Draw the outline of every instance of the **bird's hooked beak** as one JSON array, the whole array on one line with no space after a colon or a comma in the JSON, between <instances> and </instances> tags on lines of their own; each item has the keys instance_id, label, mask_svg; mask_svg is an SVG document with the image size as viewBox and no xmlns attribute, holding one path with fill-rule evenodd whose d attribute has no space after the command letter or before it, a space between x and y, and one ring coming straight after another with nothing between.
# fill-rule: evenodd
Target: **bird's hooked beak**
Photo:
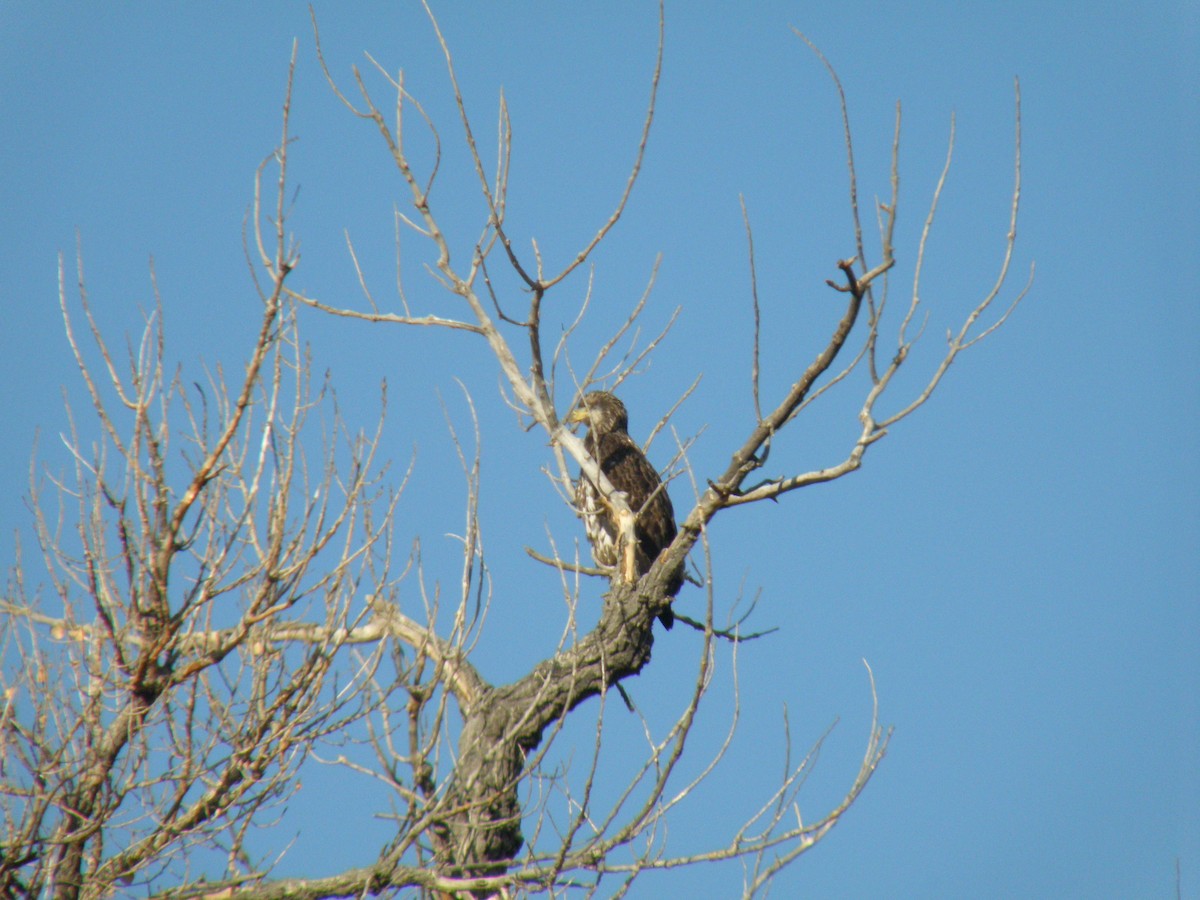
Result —
<instances>
[{"instance_id":1,"label":"bird's hooked beak","mask_svg":"<svg viewBox=\"0 0 1200 900\"><path fill-rule=\"evenodd\" d=\"M586 406L581 405L573 410L568 416L566 420L568 424L573 424L586 423L590 425L590 413Z\"/></svg>"}]
</instances>

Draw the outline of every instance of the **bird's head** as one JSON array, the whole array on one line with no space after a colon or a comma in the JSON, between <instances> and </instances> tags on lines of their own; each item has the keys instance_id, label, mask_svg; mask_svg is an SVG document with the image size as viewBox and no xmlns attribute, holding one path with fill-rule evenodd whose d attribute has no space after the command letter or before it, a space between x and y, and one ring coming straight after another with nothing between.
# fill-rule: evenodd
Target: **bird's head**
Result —
<instances>
[{"instance_id":1,"label":"bird's head","mask_svg":"<svg viewBox=\"0 0 1200 900\"><path fill-rule=\"evenodd\" d=\"M605 434L617 431L626 432L628 428L628 413L623 403L612 393L601 391L595 391L582 396L580 403L567 418L568 423L586 423L593 434Z\"/></svg>"}]
</instances>

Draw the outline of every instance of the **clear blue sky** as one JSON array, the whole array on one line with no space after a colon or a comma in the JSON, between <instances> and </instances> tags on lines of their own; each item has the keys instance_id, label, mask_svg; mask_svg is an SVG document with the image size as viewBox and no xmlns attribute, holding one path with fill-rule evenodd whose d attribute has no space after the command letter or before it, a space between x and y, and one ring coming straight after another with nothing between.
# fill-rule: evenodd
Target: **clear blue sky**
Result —
<instances>
[{"instance_id":1,"label":"clear blue sky","mask_svg":"<svg viewBox=\"0 0 1200 900\"><path fill-rule=\"evenodd\" d=\"M640 437L698 373L705 380L675 421L684 434L709 425L692 455L701 476L719 470L748 422L749 304L739 192L754 216L764 320L764 390L781 391L827 335L837 302L822 282L852 250L837 105L824 72L787 27L805 30L839 69L851 105L863 201L885 194L894 101L905 106L898 290L911 278L915 235L943 157L950 113L958 113L958 156L934 240L924 295L930 326L895 402L932 366L943 339L994 277L1008 221L1014 74L1024 91L1024 190L1016 280L1037 260L1036 287L1004 330L960 360L931 404L870 451L864 471L769 506L722 515L714 531L718 608L726 610L742 584L762 595L753 624L781 630L739 654L743 717L732 755L669 837L681 851L715 841L779 771L782 705L801 748L841 717L802 798L813 817L847 784L865 741L869 699L861 658L871 662L894 743L876 779L831 837L781 876L775 897L1174 897L1177 858L1185 897L1200 897L1200 343L1195 267L1200 256L1199 12L1194 4L770 3L670 3L660 112L628 215L598 258L594 340L639 294L657 252L665 254L648 328L682 305L682 319L646 373L623 390ZM61 466L62 388L82 402L56 305L56 255L81 245L96 314L114 335L133 329L151 297L147 261L153 255L166 308L169 354L184 366L241 359L257 315L239 244L255 166L273 147L292 37L300 42L293 124L301 287L336 302L359 300L342 233L348 228L382 294L391 280L393 204L406 195L375 134L331 97L317 67L303 4L3 4L0 8L0 349L7 417L0 438L0 562L12 560L11 535L30 523L23 501L35 433L51 467ZM348 420L369 425L383 377L394 398L387 438L400 465L418 444L417 478L400 511L399 537L423 534L430 574L452 583L462 498L435 389L465 423L458 376L484 409L484 540L497 584L490 629L476 659L486 678L509 680L551 651L565 612L549 578L520 549L582 534L538 474L547 451L495 404L496 370L469 339L305 317L318 371L331 370ZM564 261L605 218L623 183L644 109L656 24L651 5L511 4L446 5L441 15L480 134L493 135L497 92L503 85L515 125L512 228ZM478 232L478 191L464 165L430 28L412 4L316 4L328 60L344 76L365 50L406 79L442 124L447 153L437 196L461 246ZM315 876L365 862L360 834L378 834L370 790L344 774L313 773L281 829L302 832L285 872ZM843 391L775 448L771 464L798 470L837 462L855 433L855 395ZM664 729L695 671L696 635L678 629L656 642L654 662L629 689ZM739 870L647 877L635 896L729 896L740 888ZM409 298L434 312L450 302L422 273L410 235ZM724 679L701 730L722 734ZM679 598L683 613L701 613L695 587ZM584 290L579 277L561 291L564 305Z\"/></svg>"}]
</instances>

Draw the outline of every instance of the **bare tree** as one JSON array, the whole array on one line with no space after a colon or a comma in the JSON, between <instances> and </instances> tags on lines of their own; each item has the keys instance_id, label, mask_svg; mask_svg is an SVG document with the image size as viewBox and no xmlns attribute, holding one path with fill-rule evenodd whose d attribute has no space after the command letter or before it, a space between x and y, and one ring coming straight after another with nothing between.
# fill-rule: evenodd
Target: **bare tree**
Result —
<instances>
[{"instance_id":1,"label":"bare tree","mask_svg":"<svg viewBox=\"0 0 1200 900\"><path fill-rule=\"evenodd\" d=\"M694 438L676 437L676 507L690 482L693 499L674 541L643 576L585 566L571 553L530 554L557 570L569 614L558 646L510 684L491 683L471 658L496 590L510 608L512 585L492 585L479 536L479 435L459 441L466 499L461 568L452 600L428 589L419 553L397 554L392 519L406 482L377 460L383 417L365 434L343 421L330 385L312 381L310 358L297 333L298 306L374 324L459 330L470 351L494 358L518 424L548 438L550 482L570 505L577 468L599 486L629 542L636 514L563 422L586 390L622 384L663 338L629 344L651 290L585 367L573 365L567 348L588 307L586 296L551 348L542 344L544 298L584 269L625 211L647 150L662 63L662 13L643 129L624 190L591 239L559 267L517 246L506 226L512 130L502 96L496 158L485 162L447 44L431 14L485 212L474 240L460 248L448 238L432 193L440 172L442 135L399 73L353 71L353 92L344 91L320 57L329 85L350 110L373 125L412 196L400 219L432 253L431 274L445 293L413 304L398 271L396 299L380 302L351 245L364 304L330 303L291 286L298 259L287 224L290 78L279 145L259 168L249 245L262 313L244 365L232 377L218 366L196 376L168 370L161 302L146 315L143 334L121 354L107 342L91 315L80 261L76 300L61 274L63 320L96 420L85 426L68 411L69 475L32 474L38 543L51 579L45 593L29 587L19 564L2 601L3 647L1 893L64 897L103 896L135 884L166 896L335 897L415 889L424 896L504 896L537 892L623 895L644 871L741 859L748 897L825 836L865 788L886 752L888 736L874 715L861 764L842 801L815 820L802 821L795 801L815 751L790 760L778 785L720 846L683 854L669 848L664 829L724 756L737 725L736 706L720 750L690 775L680 763L719 658L733 663L749 636L722 619L708 552L709 525L717 515L855 471L869 449L928 400L959 355L1003 324L1029 286L994 314L1013 257L1020 192L1020 95L1011 222L995 284L947 338L946 350L920 390L884 411L884 399L925 325L918 308L925 250L945 179L938 180L918 243L913 287L890 318L889 284L899 189L900 110L897 106L889 201L877 204L878 237L869 242L861 224L849 120L839 82L826 63L841 100L854 231L829 287L845 299L827 340L785 388L759 383L759 309L749 214L745 218L751 268L753 428L733 447L723 472L695 472L687 454ZM252 859L251 829L277 816L315 753L386 786L393 805L395 836L354 868L300 880L273 876L271 859ZM671 603L667 588L692 557L706 600L703 619L680 618L700 634L691 696L672 724L645 722L646 754L613 801L597 800L605 716L630 714L608 700L651 661L654 621ZM774 437L853 372L866 387L854 405L861 428L843 456L820 469L764 476ZM594 741L572 768L550 763L549 750L574 713L594 715ZM602 613L593 628L579 634L575 614L590 577L605 578ZM421 586L421 609L399 603L397 586L410 576ZM409 149L418 130L433 140L427 159ZM387 87L389 106L375 102L371 76ZM505 268L518 291L499 285Z\"/></svg>"}]
</instances>

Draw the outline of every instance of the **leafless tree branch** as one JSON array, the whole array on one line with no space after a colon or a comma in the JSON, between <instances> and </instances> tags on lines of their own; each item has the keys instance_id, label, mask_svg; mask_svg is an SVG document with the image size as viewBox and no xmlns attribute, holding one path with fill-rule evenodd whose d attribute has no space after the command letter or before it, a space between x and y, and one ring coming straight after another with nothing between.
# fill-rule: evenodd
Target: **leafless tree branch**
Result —
<instances>
[{"instance_id":1,"label":"leafless tree branch","mask_svg":"<svg viewBox=\"0 0 1200 900\"><path fill-rule=\"evenodd\" d=\"M557 570L567 618L557 645L510 683L491 683L473 657L497 591L519 602L519 588L494 584L485 555L481 502L483 434L472 393L462 384L471 430L445 415L465 489L459 568L446 583L427 575L419 539L403 563L394 536L395 513L413 467L394 485L378 458L383 422L361 434L344 422L331 385L312 383L310 353L298 337L297 306L375 326L440 327L478 336L470 350L495 360L505 402L550 445L544 468L568 505L578 471L627 522L637 516L564 421L585 390L625 384L667 340L680 309L660 328L643 328L660 262L623 323L575 366L570 350L593 297L594 268L573 313L548 305L624 216L645 159L663 66L664 16L661 4L649 101L627 179L607 219L576 254L549 274L536 239L531 260L520 257L505 226L514 136L506 96L499 94L495 164L485 164L448 42L426 3L470 159L467 176L486 201L475 239L460 246L443 227L442 146L436 123L397 73L369 56L365 72L353 67L354 99L333 78L313 19L319 64L334 94L376 133L406 187L410 209L395 209L397 311L389 311L346 235L364 310L330 303L291 286L300 258L288 226L287 182L294 48L277 147L258 169L245 246L261 306L236 378L216 364L193 382L167 360L161 297L123 354L109 346L91 312L79 251L76 300L59 265L64 326L95 421L90 427L67 408L67 473L33 472L30 491L54 612L17 569L1 601L0 806L6 838L0 846L0 895L107 897L132 885L164 897L343 897L409 889L428 897L502 897L539 892L625 893L644 872L741 859L746 897L765 894L774 876L827 835L863 791L886 754L891 732L880 725L875 680L868 667L873 714L863 759L841 802L815 819L802 820L798 797L825 738L794 759L787 713L780 781L720 846L681 854L669 841L668 822L695 801L698 787L726 764L741 713L737 661L772 629L744 630L715 589L708 525L725 510L839 478L860 467L867 449L929 400L960 353L997 331L1028 292L1028 284L995 316L1014 258L1021 185L1019 85L1016 94L1015 176L1009 228L996 281L967 314L922 390L888 414L876 411L925 326L918 310L927 247L953 155L955 128L917 247L910 303L885 319L899 197L900 108L896 110L889 200L876 206L879 246L869 248L862 229L848 101L831 63L798 31L834 81L844 129L854 250L827 285L844 298L827 339L781 386L764 383L759 337L773 306L761 293L750 218L744 199L753 337L751 380L753 427L731 446L722 472L697 473L688 453L707 432L679 437L664 484L691 484L692 503L674 540L643 576L588 566L549 528L550 554L528 553ZM320 878L280 879L271 874L275 856L252 860L247 834L280 814L305 764L333 765L382 789L396 834L363 865ZM695 630L694 682L673 723L642 714L625 682L651 662L655 623L691 556L705 594L703 618L677 617ZM783 433L814 401L856 389L859 430L844 456L809 471L773 452ZM683 767L696 753L693 730L721 666L727 666L735 690L724 735L708 758ZM616 792L599 790L610 764L605 723L631 714L643 733L644 755L624 766ZM402 282L401 238L426 248L429 273L446 294L423 308ZM599 619L589 631L579 627L583 574L607 578ZM589 711L591 746L577 755L552 750ZM653 427L647 447L683 404L701 401L698 378ZM225 861L219 872L192 865L197 848L220 848ZM432 151L416 157L404 128L414 126L432 140ZM885 327L896 328L896 352L880 351ZM307 436L315 420L324 426L319 452ZM560 330L547 361L546 319ZM377 104L379 78L391 97ZM615 688L625 707L607 705Z\"/></svg>"}]
</instances>

